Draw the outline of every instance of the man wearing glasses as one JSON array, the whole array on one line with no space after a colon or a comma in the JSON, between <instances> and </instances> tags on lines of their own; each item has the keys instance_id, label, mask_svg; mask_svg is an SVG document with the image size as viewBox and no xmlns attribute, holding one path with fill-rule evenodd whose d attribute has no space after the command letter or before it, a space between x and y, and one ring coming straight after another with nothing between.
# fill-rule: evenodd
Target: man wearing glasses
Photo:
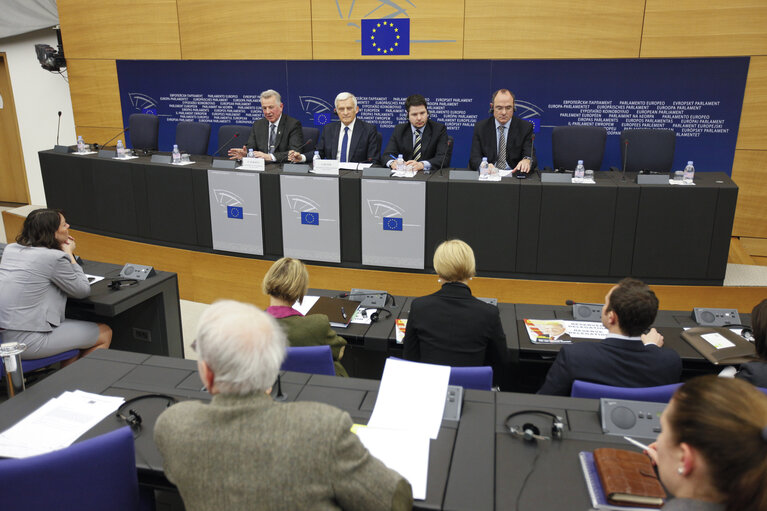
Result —
<instances>
[{"instance_id":1,"label":"man wearing glasses","mask_svg":"<svg viewBox=\"0 0 767 511\"><path fill-rule=\"evenodd\" d=\"M529 173L531 168L535 168L535 157L532 145L533 127L531 123L513 116L515 96L512 92L506 89L500 89L494 93L490 104L493 117L477 122L474 128L469 167L473 170L478 170L483 157L487 157L489 163L501 170L510 170L514 172Z\"/></svg>"}]
</instances>

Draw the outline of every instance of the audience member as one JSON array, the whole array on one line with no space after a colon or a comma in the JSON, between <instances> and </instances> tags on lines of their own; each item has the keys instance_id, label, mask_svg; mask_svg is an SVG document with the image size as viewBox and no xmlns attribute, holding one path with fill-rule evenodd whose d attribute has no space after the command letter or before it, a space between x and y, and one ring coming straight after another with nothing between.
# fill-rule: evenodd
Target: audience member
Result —
<instances>
[{"instance_id":1,"label":"audience member","mask_svg":"<svg viewBox=\"0 0 767 511\"><path fill-rule=\"evenodd\" d=\"M767 388L767 298L754 307L751 314L751 322L756 352L760 360L746 363L741 365L739 370L735 376L745 380L759 387Z\"/></svg>"}]
</instances>

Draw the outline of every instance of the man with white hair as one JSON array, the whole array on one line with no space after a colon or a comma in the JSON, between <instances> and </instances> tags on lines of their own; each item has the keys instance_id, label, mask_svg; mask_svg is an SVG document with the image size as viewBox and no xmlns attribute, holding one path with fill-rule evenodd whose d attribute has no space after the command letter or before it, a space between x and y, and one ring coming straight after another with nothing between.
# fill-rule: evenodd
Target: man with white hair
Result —
<instances>
[{"instance_id":1,"label":"man with white hair","mask_svg":"<svg viewBox=\"0 0 767 511\"><path fill-rule=\"evenodd\" d=\"M261 93L260 98L263 117L253 123L246 145L241 148L231 148L228 153L230 159L241 159L247 155L249 149L253 149L255 157L262 158L267 162L286 162L290 151L301 150L304 142L301 123L296 119L283 114L283 105L280 94L274 90L270 89Z\"/></svg>"},{"instance_id":2,"label":"man with white hair","mask_svg":"<svg viewBox=\"0 0 767 511\"><path fill-rule=\"evenodd\" d=\"M313 509L324 510L351 509L391 510L412 509L412 492L408 482L371 455L351 431L352 421L348 414L328 405L310 402L276 403L269 395L285 355L286 341L283 331L271 316L251 305L229 300L215 302L201 316L195 344L199 355L198 366L201 379L213 397L211 402L187 401L174 405L161 414L155 425L155 441L163 457L165 474L178 488L188 511L220 509L275 510Z\"/></svg>"},{"instance_id":3,"label":"man with white hair","mask_svg":"<svg viewBox=\"0 0 767 511\"><path fill-rule=\"evenodd\" d=\"M316 147L322 159L336 159L342 162L378 163L380 156L380 144L378 140L376 126L356 117L359 111L356 97L348 92L340 92L335 99L335 111L340 120L328 124L324 127L320 140Z\"/></svg>"}]
</instances>

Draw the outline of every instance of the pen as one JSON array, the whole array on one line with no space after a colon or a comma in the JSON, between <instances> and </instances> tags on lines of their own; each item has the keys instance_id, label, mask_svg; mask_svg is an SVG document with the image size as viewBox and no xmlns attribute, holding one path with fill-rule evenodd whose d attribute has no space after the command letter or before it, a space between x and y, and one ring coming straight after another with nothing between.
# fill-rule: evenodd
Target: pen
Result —
<instances>
[{"instance_id":1,"label":"pen","mask_svg":"<svg viewBox=\"0 0 767 511\"><path fill-rule=\"evenodd\" d=\"M344 319L345 320L347 319L347 315L344 307L341 307L341 312Z\"/></svg>"},{"instance_id":2,"label":"pen","mask_svg":"<svg viewBox=\"0 0 767 511\"><path fill-rule=\"evenodd\" d=\"M649 446L646 445L632 438L627 436L622 437L630 443L644 450L650 450Z\"/></svg>"}]
</instances>

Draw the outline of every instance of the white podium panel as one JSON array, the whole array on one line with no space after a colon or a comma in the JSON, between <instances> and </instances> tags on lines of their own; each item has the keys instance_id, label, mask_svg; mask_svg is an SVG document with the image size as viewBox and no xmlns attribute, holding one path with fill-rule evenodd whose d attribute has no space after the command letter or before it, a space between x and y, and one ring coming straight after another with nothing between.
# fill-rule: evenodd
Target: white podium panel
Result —
<instances>
[{"instance_id":1,"label":"white podium panel","mask_svg":"<svg viewBox=\"0 0 767 511\"><path fill-rule=\"evenodd\" d=\"M263 241L260 186L260 176L255 173L208 169L208 180L213 248L219 250L257 255L263 255Z\"/></svg>"}]
</instances>

